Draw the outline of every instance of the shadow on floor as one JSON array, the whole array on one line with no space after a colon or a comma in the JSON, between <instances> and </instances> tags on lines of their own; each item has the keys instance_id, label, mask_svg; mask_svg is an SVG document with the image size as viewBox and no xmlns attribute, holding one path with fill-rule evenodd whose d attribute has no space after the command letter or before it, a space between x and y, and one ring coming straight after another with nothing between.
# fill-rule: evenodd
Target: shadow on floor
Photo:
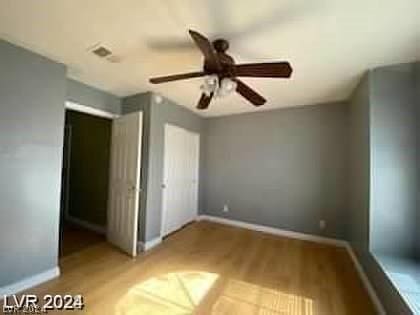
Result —
<instances>
[{"instance_id":1,"label":"shadow on floor","mask_svg":"<svg viewBox=\"0 0 420 315\"><path fill-rule=\"evenodd\" d=\"M64 228L63 234L62 249L62 258L91 247L98 244L106 241L105 236L100 234L69 223L65 223Z\"/></svg>"}]
</instances>

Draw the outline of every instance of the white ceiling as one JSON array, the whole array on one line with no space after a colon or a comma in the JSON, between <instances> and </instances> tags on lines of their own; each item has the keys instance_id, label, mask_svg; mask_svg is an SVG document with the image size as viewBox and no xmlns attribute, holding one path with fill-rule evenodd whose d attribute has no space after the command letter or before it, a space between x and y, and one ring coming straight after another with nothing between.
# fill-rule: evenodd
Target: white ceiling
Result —
<instances>
[{"instance_id":1,"label":"white ceiling","mask_svg":"<svg viewBox=\"0 0 420 315\"><path fill-rule=\"evenodd\" d=\"M381 65L420 60L420 0L288 0L120 0L116 1L90 0L0 0L0 37L68 65L70 77L120 96L125 96L149 90L157 92L193 110L199 98L200 79L165 84L157 86L148 83L149 77L197 70L201 68L201 55L191 44L187 31L190 27L212 38L223 37L231 42L230 52L237 62L257 62L279 60L289 60L294 68L293 78L289 80L259 79L243 79L268 99L267 105L257 109L236 95L213 102L209 110L199 113L205 116L212 116L282 107L312 104L346 99L365 70ZM102 60L88 52L88 48L99 42L111 49L121 62L113 63Z\"/></svg>"}]
</instances>

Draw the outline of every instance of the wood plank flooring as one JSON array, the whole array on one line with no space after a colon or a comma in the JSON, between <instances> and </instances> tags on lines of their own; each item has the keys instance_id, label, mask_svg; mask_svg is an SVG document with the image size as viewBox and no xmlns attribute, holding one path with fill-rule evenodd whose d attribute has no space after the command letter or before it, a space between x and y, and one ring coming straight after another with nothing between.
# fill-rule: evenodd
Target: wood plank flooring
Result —
<instances>
[{"instance_id":1,"label":"wood plank flooring","mask_svg":"<svg viewBox=\"0 0 420 315\"><path fill-rule=\"evenodd\" d=\"M168 238L158 247L132 260L106 243L102 243L61 260L62 277L29 291L36 294L83 294L85 298L84 314L143 314L147 315L162 314L223 314L306 315L375 314L373 307L350 259L344 249L297 240L289 239L208 222L199 222L189 226Z\"/></svg>"},{"instance_id":2,"label":"wood plank flooring","mask_svg":"<svg viewBox=\"0 0 420 315\"><path fill-rule=\"evenodd\" d=\"M64 225L62 252L62 256L65 257L70 255L81 251L97 244L105 242L105 236L77 226L69 224Z\"/></svg>"}]
</instances>

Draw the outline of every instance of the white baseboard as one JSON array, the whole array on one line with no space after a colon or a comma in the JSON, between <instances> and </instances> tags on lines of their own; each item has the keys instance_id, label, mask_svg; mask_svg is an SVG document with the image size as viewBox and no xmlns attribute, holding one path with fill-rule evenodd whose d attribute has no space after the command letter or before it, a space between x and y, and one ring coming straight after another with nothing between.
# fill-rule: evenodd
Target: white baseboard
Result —
<instances>
[{"instance_id":1,"label":"white baseboard","mask_svg":"<svg viewBox=\"0 0 420 315\"><path fill-rule=\"evenodd\" d=\"M88 222L69 215L66 218L66 220L72 224L79 226L86 229L90 230L99 234L104 235L106 234L106 227L94 224Z\"/></svg>"},{"instance_id":2,"label":"white baseboard","mask_svg":"<svg viewBox=\"0 0 420 315\"><path fill-rule=\"evenodd\" d=\"M200 215L197 220L204 220L243 228L255 231L296 239L321 243L342 247L346 247L347 243L346 241L320 236L290 231L271 227L255 224L224 218L214 216L204 215Z\"/></svg>"},{"instance_id":3,"label":"white baseboard","mask_svg":"<svg viewBox=\"0 0 420 315\"><path fill-rule=\"evenodd\" d=\"M359 276L369 295L370 299L371 299L378 314L385 315L386 313L382 304L379 299L364 270L357 258L351 246L347 241L334 239L320 236L313 235L290 231L280 229L261 225L253 224L235 220L207 215L198 215L197 221L203 220L247 229L255 231L262 232L285 237L302 240L326 244L345 248L349 254L354 264Z\"/></svg>"},{"instance_id":4,"label":"white baseboard","mask_svg":"<svg viewBox=\"0 0 420 315\"><path fill-rule=\"evenodd\" d=\"M139 242L138 245L138 250L141 251L145 251L143 252L150 250L155 247L159 245L162 241L162 239L160 236L149 241L143 242Z\"/></svg>"},{"instance_id":5,"label":"white baseboard","mask_svg":"<svg viewBox=\"0 0 420 315\"><path fill-rule=\"evenodd\" d=\"M367 276L354 251L349 243L348 244L347 242L346 249L349 254L362 282L370 297L378 314L382 315L386 315L385 309L384 308L374 289Z\"/></svg>"},{"instance_id":6,"label":"white baseboard","mask_svg":"<svg viewBox=\"0 0 420 315\"><path fill-rule=\"evenodd\" d=\"M60 270L58 266L48 270L30 277L24 279L17 282L4 287L0 287L0 300L6 295L16 294L23 291L39 285L47 281L54 279L60 275Z\"/></svg>"}]
</instances>

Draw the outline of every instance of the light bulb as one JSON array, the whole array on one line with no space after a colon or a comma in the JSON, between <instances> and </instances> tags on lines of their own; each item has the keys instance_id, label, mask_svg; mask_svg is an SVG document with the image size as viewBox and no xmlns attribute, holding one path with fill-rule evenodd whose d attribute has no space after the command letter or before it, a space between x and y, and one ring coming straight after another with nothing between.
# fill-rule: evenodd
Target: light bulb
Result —
<instances>
[{"instance_id":1,"label":"light bulb","mask_svg":"<svg viewBox=\"0 0 420 315\"><path fill-rule=\"evenodd\" d=\"M200 87L200 89L205 95L209 97L212 93L215 93L216 94L219 88L219 80L217 75L209 75L204 78L204 82L203 83Z\"/></svg>"},{"instance_id":2,"label":"light bulb","mask_svg":"<svg viewBox=\"0 0 420 315\"><path fill-rule=\"evenodd\" d=\"M200 89L205 95L209 97L213 91L211 87L205 84L202 84L200 87Z\"/></svg>"},{"instance_id":3,"label":"light bulb","mask_svg":"<svg viewBox=\"0 0 420 315\"><path fill-rule=\"evenodd\" d=\"M217 92L217 94L219 97L223 97L228 95L234 91L235 89L236 91L237 84L236 82L229 78L226 78L222 79L220 87Z\"/></svg>"},{"instance_id":4,"label":"light bulb","mask_svg":"<svg viewBox=\"0 0 420 315\"><path fill-rule=\"evenodd\" d=\"M218 84L218 79L217 75L210 75L205 78L205 84L209 86L214 86L215 88Z\"/></svg>"},{"instance_id":5,"label":"light bulb","mask_svg":"<svg viewBox=\"0 0 420 315\"><path fill-rule=\"evenodd\" d=\"M222 90L223 90L230 93L231 92L236 89L237 84L236 83L236 82L229 78L224 78L221 83L221 86Z\"/></svg>"}]
</instances>

